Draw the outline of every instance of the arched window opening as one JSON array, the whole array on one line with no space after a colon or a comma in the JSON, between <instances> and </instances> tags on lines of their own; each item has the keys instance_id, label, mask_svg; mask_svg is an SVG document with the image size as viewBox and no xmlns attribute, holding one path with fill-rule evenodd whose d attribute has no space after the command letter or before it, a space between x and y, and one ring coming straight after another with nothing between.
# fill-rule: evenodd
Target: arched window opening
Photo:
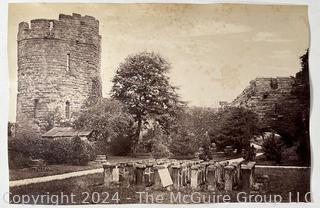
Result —
<instances>
[{"instance_id":1,"label":"arched window opening","mask_svg":"<svg viewBox=\"0 0 320 208\"><path fill-rule=\"evenodd\" d=\"M66 70L68 73L70 70L70 53L68 53L67 56L67 63L66 61L67 65Z\"/></svg>"},{"instance_id":2,"label":"arched window opening","mask_svg":"<svg viewBox=\"0 0 320 208\"><path fill-rule=\"evenodd\" d=\"M65 107L65 115L68 120L70 117L70 103L71 102L67 101Z\"/></svg>"},{"instance_id":3,"label":"arched window opening","mask_svg":"<svg viewBox=\"0 0 320 208\"><path fill-rule=\"evenodd\" d=\"M97 85L98 83L96 79L92 79L92 83L91 90L93 94L96 93L98 85L97 87Z\"/></svg>"},{"instance_id":4,"label":"arched window opening","mask_svg":"<svg viewBox=\"0 0 320 208\"><path fill-rule=\"evenodd\" d=\"M39 104L39 99L34 99L34 103L33 116L35 119L37 117L37 113Z\"/></svg>"}]
</instances>

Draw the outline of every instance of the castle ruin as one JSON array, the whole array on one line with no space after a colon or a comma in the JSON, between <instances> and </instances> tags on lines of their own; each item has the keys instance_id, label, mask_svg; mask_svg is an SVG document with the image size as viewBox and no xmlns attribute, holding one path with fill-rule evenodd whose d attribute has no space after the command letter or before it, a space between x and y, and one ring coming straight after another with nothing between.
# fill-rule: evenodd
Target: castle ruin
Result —
<instances>
[{"instance_id":1,"label":"castle ruin","mask_svg":"<svg viewBox=\"0 0 320 208\"><path fill-rule=\"evenodd\" d=\"M308 110L309 108L308 102L301 101L297 96L295 90L296 86L307 85L305 76L309 76L307 72L301 71L294 76L289 77L263 78L257 78L251 81L249 86L244 89L242 93L229 104L231 106L241 106L250 109L257 114L259 120L259 124L262 129L269 130L281 129L289 131L294 131L294 126L297 119L303 110Z\"/></svg>"},{"instance_id":2,"label":"castle ruin","mask_svg":"<svg viewBox=\"0 0 320 208\"><path fill-rule=\"evenodd\" d=\"M16 121L18 125L17 131L30 122L37 132L42 133L48 130L48 126L55 125L55 119L58 117L64 121L69 122L73 120L77 112L79 112L86 99L92 96L102 96L100 71L101 53L101 37L99 34L99 21L90 16L82 16L79 14L66 15L60 14L58 20L52 19L37 19L31 20L31 24L24 22L20 22L17 40L18 50L18 81L17 110Z\"/></svg>"}]
</instances>

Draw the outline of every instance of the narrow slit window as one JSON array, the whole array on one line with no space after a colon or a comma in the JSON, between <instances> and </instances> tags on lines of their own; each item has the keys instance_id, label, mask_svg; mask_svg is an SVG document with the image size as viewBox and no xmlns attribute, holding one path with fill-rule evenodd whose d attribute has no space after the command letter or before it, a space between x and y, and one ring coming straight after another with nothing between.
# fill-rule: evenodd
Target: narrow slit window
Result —
<instances>
[{"instance_id":1,"label":"narrow slit window","mask_svg":"<svg viewBox=\"0 0 320 208\"><path fill-rule=\"evenodd\" d=\"M54 25L53 21L50 21L49 24L49 31L51 32L54 26Z\"/></svg>"},{"instance_id":2,"label":"narrow slit window","mask_svg":"<svg viewBox=\"0 0 320 208\"><path fill-rule=\"evenodd\" d=\"M38 99L34 99L34 108L33 117L36 118L37 117L37 113L39 104L39 100Z\"/></svg>"},{"instance_id":3,"label":"narrow slit window","mask_svg":"<svg viewBox=\"0 0 320 208\"><path fill-rule=\"evenodd\" d=\"M69 72L70 70L70 53L68 53L67 56L67 64L66 71Z\"/></svg>"},{"instance_id":4,"label":"narrow slit window","mask_svg":"<svg viewBox=\"0 0 320 208\"><path fill-rule=\"evenodd\" d=\"M65 111L65 115L68 120L70 117L70 102L68 101L66 102Z\"/></svg>"}]
</instances>

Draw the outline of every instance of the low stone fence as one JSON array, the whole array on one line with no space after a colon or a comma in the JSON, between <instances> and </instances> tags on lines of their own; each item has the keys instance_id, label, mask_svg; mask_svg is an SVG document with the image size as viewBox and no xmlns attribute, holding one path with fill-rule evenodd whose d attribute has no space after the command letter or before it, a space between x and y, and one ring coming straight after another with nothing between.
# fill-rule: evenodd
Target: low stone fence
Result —
<instances>
[{"instance_id":1,"label":"low stone fence","mask_svg":"<svg viewBox=\"0 0 320 208\"><path fill-rule=\"evenodd\" d=\"M255 162L250 162L246 164L243 164L243 160L232 162L219 162L211 161L207 162L200 160L166 160L162 159L156 160L147 160L134 162L105 164L103 165L104 171L103 177L104 179L104 184L109 187L126 187L135 186L150 187L156 189L173 189L178 190L188 188L194 190L202 190L204 189L212 191L221 190L229 191L238 189L241 187L249 191L254 183L254 176Z\"/></svg>"}]
</instances>

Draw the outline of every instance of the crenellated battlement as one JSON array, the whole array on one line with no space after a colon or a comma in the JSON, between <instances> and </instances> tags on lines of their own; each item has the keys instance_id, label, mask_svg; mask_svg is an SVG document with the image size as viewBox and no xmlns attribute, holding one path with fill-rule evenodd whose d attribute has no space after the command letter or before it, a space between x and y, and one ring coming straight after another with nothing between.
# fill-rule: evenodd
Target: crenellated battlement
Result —
<instances>
[{"instance_id":1,"label":"crenellated battlement","mask_svg":"<svg viewBox=\"0 0 320 208\"><path fill-rule=\"evenodd\" d=\"M52 39L71 40L76 41L79 43L92 44L98 46L100 45L99 25L99 21L93 17L89 16L82 16L79 14L73 13L71 17L71 15L60 14L58 20L54 19L37 19L31 20L30 24L26 22L22 22L19 24L18 41L29 39L39 38Z\"/></svg>"},{"instance_id":2,"label":"crenellated battlement","mask_svg":"<svg viewBox=\"0 0 320 208\"><path fill-rule=\"evenodd\" d=\"M231 104L234 105L240 105L247 102L247 100L249 100L254 96L267 93L275 93L279 94L284 93L289 93L292 87L292 85L295 81L295 77L277 77L273 78L267 77L269 78L263 77L257 77L257 78L251 81L250 80L250 85L246 87L243 91L237 98L233 100Z\"/></svg>"}]
</instances>

